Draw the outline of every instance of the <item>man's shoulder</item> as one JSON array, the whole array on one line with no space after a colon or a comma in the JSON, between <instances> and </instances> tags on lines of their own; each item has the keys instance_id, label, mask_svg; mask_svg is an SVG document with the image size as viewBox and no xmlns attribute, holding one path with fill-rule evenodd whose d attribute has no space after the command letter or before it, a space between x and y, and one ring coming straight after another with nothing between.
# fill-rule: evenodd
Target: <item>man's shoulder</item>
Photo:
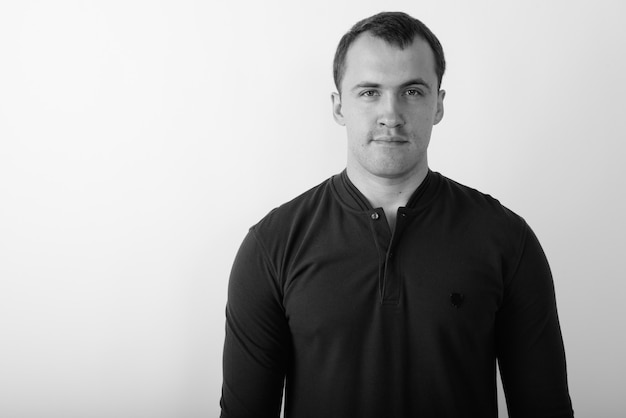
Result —
<instances>
[{"instance_id":1,"label":"man's shoulder","mask_svg":"<svg viewBox=\"0 0 626 418\"><path fill-rule=\"evenodd\" d=\"M327 179L290 200L273 209L250 229L257 231L268 231L274 233L291 228L301 220L306 219L319 210L320 206L328 205L332 198L332 180L334 176Z\"/></svg>"},{"instance_id":2,"label":"man's shoulder","mask_svg":"<svg viewBox=\"0 0 626 418\"><path fill-rule=\"evenodd\" d=\"M515 227L520 227L525 225L524 219L519 215L504 205L496 198L475 188L471 187L439 174L441 176L440 189L438 195L443 200L449 205L453 206L460 216L465 216L477 221L500 224L506 224Z\"/></svg>"}]
</instances>

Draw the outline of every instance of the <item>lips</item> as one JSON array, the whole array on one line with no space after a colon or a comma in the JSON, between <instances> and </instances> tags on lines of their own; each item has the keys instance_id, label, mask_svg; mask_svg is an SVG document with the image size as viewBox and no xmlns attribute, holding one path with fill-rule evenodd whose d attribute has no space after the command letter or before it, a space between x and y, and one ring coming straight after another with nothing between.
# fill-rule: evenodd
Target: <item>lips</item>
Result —
<instances>
[{"instance_id":1,"label":"lips","mask_svg":"<svg viewBox=\"0 0 626 418\"><path fill-rule=\"evenodd\" d=\"M398 143L404 143L408 142L405 138L396 136L384 136L380 137L376 137L372 139L373 142L382 143L391 143L389 144Z\"/></svg>"}]
</instances>

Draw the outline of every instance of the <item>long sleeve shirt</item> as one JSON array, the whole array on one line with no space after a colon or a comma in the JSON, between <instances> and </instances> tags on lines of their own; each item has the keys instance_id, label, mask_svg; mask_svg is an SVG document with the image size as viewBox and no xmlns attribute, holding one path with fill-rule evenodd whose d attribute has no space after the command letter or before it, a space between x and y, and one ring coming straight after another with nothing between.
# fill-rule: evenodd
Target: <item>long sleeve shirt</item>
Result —
<instances>
[{"instance_id":1,"label":"long sleeve shirt","mask_svg":"<svg viewBox=\"0 0 626 418\"><path fill-rule=\"evenodd\" d=\"M224 371L221 405L223 418L278 417L285 387L285 418L373 417L497 417L496 365L498 361L510 418L574 417L567 385L565 357L550 269L538 240L525 221L492 198L431 171L404 207L399 208L395 229L391 231L381 208L372 208L344 171L273 211L251 228L240 248L231 273L226 314L226 334L223 363Z\"/></svg>"}]
</instances>

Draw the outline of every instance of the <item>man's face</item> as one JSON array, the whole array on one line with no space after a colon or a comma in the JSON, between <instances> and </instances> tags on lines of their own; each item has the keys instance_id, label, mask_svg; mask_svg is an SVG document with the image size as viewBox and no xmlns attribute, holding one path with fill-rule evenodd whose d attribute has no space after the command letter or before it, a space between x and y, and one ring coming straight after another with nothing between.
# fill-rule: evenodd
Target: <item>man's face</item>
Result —
<instances>
[{"instance_id":1,"label":"man's face","mask_svg":"<svg viewBox=\"0 0 626 418\"><path fill-rule=\"evenodd\" d=\"M348 50L345 63L345 71L341 84L341 94L332 94L334 118L341 125L346 126L348 141L348 171L361 176L373 175L380 178L397 179L407 179L428 169L427 150L433 125L438 123L443 117L443 99L446 92L438 90L438 81L435 69L435 57L430 47L423 39L415 38L413 44L403 49L393 46L380 39L364 33L357 38Z\"/></svg>"}]
</instances>

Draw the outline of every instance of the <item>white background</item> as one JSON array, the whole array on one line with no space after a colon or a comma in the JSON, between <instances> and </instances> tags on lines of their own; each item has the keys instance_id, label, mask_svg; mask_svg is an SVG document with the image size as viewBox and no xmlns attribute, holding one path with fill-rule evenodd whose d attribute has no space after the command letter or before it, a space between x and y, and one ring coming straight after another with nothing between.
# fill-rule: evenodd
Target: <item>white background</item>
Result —
<instances>
[{"instance_id":1,"label":"white background","mask_svg":"<svg viewBox=\"0 0 626 418\"><path fill-rule=\"evenodd\" d=\"M331 119L332 59L338 39L355 21L382 10L403 10L423 20L439 36L450 66L444 79L446 116L433 132L430 159L432 169L492 195L525 218L539 236L553 268L568 363L571 394L578 417L619 417L624 410L626 288L624 270L626 223L625 178L626 10L621 1L384 1L258 1L0 1L0 416L8 418L154 418L218 416L221 379L221 361L227 281L233 257L248 228L269 210L344 169L346 133Z\"/></svg>"}]
</instances>

